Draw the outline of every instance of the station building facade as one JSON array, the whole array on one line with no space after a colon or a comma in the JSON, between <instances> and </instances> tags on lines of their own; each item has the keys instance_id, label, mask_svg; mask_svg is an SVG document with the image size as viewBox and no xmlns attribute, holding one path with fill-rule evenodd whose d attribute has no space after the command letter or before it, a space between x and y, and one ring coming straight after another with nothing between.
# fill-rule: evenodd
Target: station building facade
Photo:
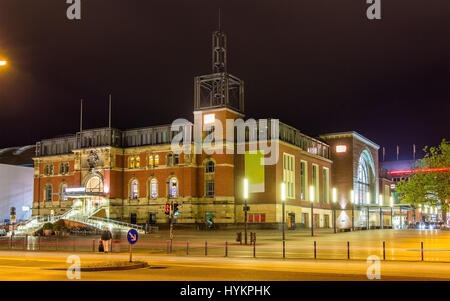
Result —
<instances>
[{"instance_id":1,"label":"station building facade","mask_svg":"<svg viewBox=\"0 0 450 301\"><path fill-rule=\"evenodd\" d=\"M168 218L164 212L166 203L178 203L179 214L176 223L181 224L203 224L210 218L217 225L227 226L244 222L244 203L249 204L248 223L263 227L277 226L282 220L281 182L286 186L285 213L289 221L301 227L332 228L334 220L333 216L337 205L333 201L339 202L337 228L349 228L348 216L343 218L349 207L349 193L351 189L358 192L357 203L366 203L367 192L375 203L379 195L378 177L378 146L355 132L325 135L319 138L313 138L286 124L279 122L279 130L275 135L270 133L265 138L267 143L278 148L278 162L270 165L254 164L263 157L269 156L258 148L256 152L251 152L251 147L261 136L260 132L267 129L257 127L255 134L245 127L245 154L236 153L240 143L225 136L225 128L221 129L224 139L215 139L212 148L221 148L222 152L209 152L206 148L200 153L194 153L195 143L189 145L190 150L179 153L172 152L171 142L178 134L193 136L198 129L196 121L202 123L200 130L202 140L211 135L211 128L204 131L203 124L214 122L213 130L218 120L225 126L227 120L245 119L244 108L244 82L226 71L226 36L221 32L213 32L213 55L212 74L194 77L194 123L190 122L178 130L173 130L170 125L154 126L127 130L121 130L111 127L83 130L69 136L42 140L36 144L36 156L34 160L34 187L33 216L61 215L75 207L87 214L137 224L168 224ZM336 144L347 144L348 152L343 155L336 153ZM244 200L244 178L249 178L250 189L247 200ZM267 128L275 121L269 119ZM360 179L362 172L366 178Z\"/></svg>"}]
</instances>

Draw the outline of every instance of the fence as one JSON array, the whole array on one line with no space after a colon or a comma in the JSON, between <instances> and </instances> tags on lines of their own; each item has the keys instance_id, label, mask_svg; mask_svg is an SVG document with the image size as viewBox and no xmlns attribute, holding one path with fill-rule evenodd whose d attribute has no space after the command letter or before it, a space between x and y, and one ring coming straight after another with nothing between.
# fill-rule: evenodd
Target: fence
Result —
<instances>
[{"instance_id":1,"label":"fence","mask_svg":"<svg viewBox=\"0 0 450 301\"><path fill-rule=\"evenodd\" d=\"M317 240L312 242L292 243L286 242L285 247L285 259L297 259L366 260L368 256L377 255L381 260L392 261L428 261L450 262L450 248L435 248L432 243L427 244L421 241L398 245L393 241L381 241L377 242L357 241L335 242ZM283 258L283 247L282 242L276 243L259 243L254 242L247 245L228 241L221 242L205 240L201 242L171 240L161 241L147 241L143 240L132 247L135 252L145 252L145 254L167 254L179 256L201 256L247 258L265 258L269 259ZM0 237L0 250L49 251L85 252L98 252L99 237L74 237L17 236L13 237ZM117 237L112 240L111 252L128 252L128 244L123 237Z\"/></svg>"}]
</instances>

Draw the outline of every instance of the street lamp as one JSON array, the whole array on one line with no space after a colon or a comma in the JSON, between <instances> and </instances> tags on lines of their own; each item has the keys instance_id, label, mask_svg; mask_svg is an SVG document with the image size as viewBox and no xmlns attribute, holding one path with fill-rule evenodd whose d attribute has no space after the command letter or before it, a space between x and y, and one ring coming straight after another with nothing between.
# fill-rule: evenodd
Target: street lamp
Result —
<instances>
[{"instance_id":1,"label":"street lamp","mask_svg":"<svg viewBox=\"0 0 450 301\"><path fill-rule=\"evenodd\" d=\"M285 258L285 202L286 198L285 189L285 182L281 183L281 192L282 210L282 231L283 249L283 258Z\"/></svg>"},{"instance_id":2,"label":"street lamp","mask_svg":"<svg viewBox=\"0 0 450 301\"><path fill-rule=\"evenodd\" d=\"M393 203L393 198L391 195L390 199L391 215L391 228L394 229L393 220L393 209L394 201Z\"/></svg>"},{"instance_id":3,"label":"street lamp","mask_svg":"<svg viewBox=\"0 0 450 301\"><path fill-rule=\"evenodd\" d=\"M247 246L247 226L248 228L247 221L247 214L248 208L247 204L248 194L248 179L245 178L244 181L244 227L245 243Z\"/></svg>"},{"instance_id":4,"label":"street lamp","mask_svg":"<svg viewBox=\"0 0 450 301\"><path fill-rule=\"evenodd\" d=\"M310 186L310 190L309 192L310 196L311 208L311 236L314 236L314 221L313 206L315 199L315 188L314 186Z\"/></svg>"},{"instance_id":5,"label":"street lamp","mask_svg":"<svg viewBox=\"0 0 450 301\"><path fill-rule=\"evenodd\" d=\"M7 61L5 60L0 60L0 66L4 66L7 65Z\"/></svg>"},{"instance_id":6,"label":"street lamp","mask_svg":"<svg viewBox=\"0 0 450 301\"><path fill-rule=\"evenodd\" d=\"M384 227L382 207L383 205L383 197L380 193L379 198L380 214L380 229L383 229Z\"/></svg>"},{"instance_id":7,"label":"street lamp","mask_svg":"<svg viewBox=\"0 0 450 301\"><path fill-rule=\"evenodd\" d=\"M333 217L334 223L334 233L336 233L337 232L336 221L337 218L336 215L337 192L337 190L338 189L334 188L332 190L332 195L333 209L334 219Z\"/></svg>"},{"instance_id":8,"label":"street lamp","mask_svg":"<svg viewBox=\"0 0 450 301\"><path fill-rule=\"evenodd\" d=\"M356 230L355 229L354 224L354 202L355 204L354 196L354 192L352 189L350 192L351 203L352 205L352 231Z\"/></svg>"}]
</instances>

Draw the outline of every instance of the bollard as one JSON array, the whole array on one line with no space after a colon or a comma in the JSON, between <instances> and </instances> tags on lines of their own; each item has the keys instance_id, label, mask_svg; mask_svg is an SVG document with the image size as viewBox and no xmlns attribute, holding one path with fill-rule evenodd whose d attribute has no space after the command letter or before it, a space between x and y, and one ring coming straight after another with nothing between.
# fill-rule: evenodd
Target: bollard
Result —
<instances>
[{"instance_id":1,"label":"bollard","mask_svg":"<svg viewBox=\"0 0 450 301\"><path fill-rule=\"evenodd\" d=\"M226 240L225 245L225 257L229 256L228 255L228 243Z\"/></svg>"},{"instance_id":2,"label":"bollard","mask_svg":"<svg viewBox=\"0 0 450 301\"><path fill-rule=\"evenodd\" d=\"M39 234L38 239L38 249L40 252L41 241L41 237Z\"/></svg>"},{"instance_id":3,"label":"bollard","mask_svg":"<svg viewBox=\"0 0 450 301\"><path fill-rule=\"evenodd\" d=\"M421 244L421 261L424 261L424 246L422 241Z\"/></svg>"},{"instance_id":4,"label":"bollard","mask_svg":"<svg viewBox=\"0 0 450 301\"><path fill-rule=\"evenodd\" d=\"M285 240L283 240L283 258L285 258Z\"/></svg>"},{"instance_id":5,"label":"bollard","mask_svg":"<svg viewBox=\"0 0 450 301\"><path fill-rule=\"evenodd\" d=\"M205 256L207 256L208 255L207 242L206 240L205 242Z\"/></svg>"},{"instance_id":6,"label":"bollard","mask_svg":"<svg viewBox=\"0 0 450 301\"><path fill-rule=\"evenodd\" d=\"M28 244L28 234L26 234L25 236L24 243L24 247L23 245L24 249L25 250L29 249L27 248Z\"/></svg>"},{"instance_id":7,"label":"bollard","mask_svg":"<svg viewBox=\"0 0 450 301\"><path fill-rule=\"evenodd\" d=\"M351 242L347 241L347 258L350 260L351 259L350 254L350 243Z\"/></svg>"},{"instance_id":8,"label":"bollard","mask_svg":"<svg viewBox=\"0 0 450 301\"><path fill-rule=\"evenodd\" d=\"M383 260L386 260L386 254L385 245L385 241L383 241Z\"/></svg>"},{"instance_id":9,"label":"bollard","mask_svg":"<svg viewBox=\"0 0 450 301\"><path fill-rule=\"evenodd\" d=\"M256 242L254 239L253 244L253 257L256 258Z\"/></svg>"},{"instance_id":10,"label":"bollard","mask_svg":"<svg viewBox=\"0 0 450 301\"><path fill-rule=\"evenodd\" d=\"M186 246L186 255L189 255L189 241L187 241Z\"/></svg>"},{"instance_id":11,"label":"bollard","mask_svg":"<svg viewBox=\"0 0 450 301\"><path fill-rule=\"evenodd\" d=\"M166 245L166 254L169 254L169 240L167 240Z\"/></svg>"},{"instance_id":12,"label":"bollard","mask_svg":"<svg viewBox=\"0 0 450 301\"><path fill-rule=\"evenodd\" d=\"M317 259L317 245L315 240L314 243L314 259Z\"/></svg>"}]
</instances>

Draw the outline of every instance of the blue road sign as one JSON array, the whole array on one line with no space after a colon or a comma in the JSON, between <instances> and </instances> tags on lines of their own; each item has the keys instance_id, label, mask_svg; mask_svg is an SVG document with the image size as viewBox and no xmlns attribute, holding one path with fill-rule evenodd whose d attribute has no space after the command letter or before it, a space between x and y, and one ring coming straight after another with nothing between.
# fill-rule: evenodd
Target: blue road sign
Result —
<instances>
[{"instance_id":1,"label":"blue road sign","mask_svg":"<svg viewBox=\"0 0 450 301\"><path fill-rule=\"evenodd\" d=\"M135 244L138 240L138 232L134 229L130 229L127 234L127 237L129 244Z\"/></svg>"}]
</instances>

